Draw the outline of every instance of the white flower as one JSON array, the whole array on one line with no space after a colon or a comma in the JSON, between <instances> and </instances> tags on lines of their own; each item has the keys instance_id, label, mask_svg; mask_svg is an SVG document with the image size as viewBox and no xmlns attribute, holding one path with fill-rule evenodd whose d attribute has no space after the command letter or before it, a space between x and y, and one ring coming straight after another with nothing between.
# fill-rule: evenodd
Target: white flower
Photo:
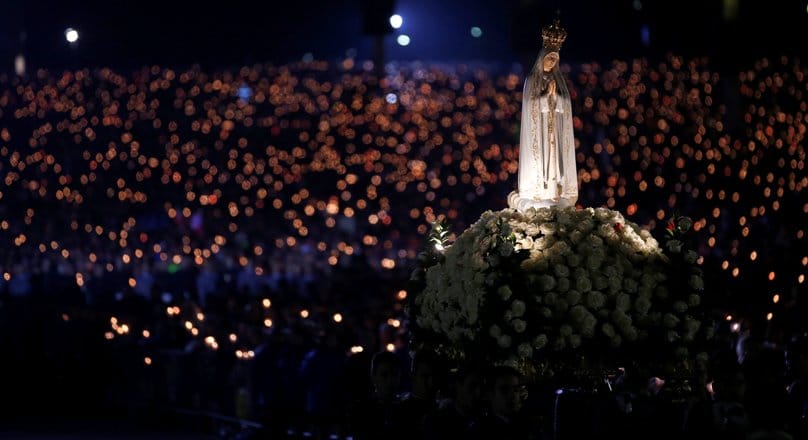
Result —
<instances>
[{"instance_id":1,"label":"white flower","mask_svg":"<svg viewBox=\"0 0 808 440\"><path fill-rule=\"evenodd\" d=\"M680 314L685 312L688 308L688 306L685 302L681 301L675 301L673 305L673 308L675 312L680 313Z\"/></svg>"},{"instance_id":2,"label":"white flower","mask_svg":"<svg viewBox=\"0 0 808 440\"><path fill-rule=\"evenodd\" d=\"M689 264L693 264L697 261L698 257L697 253L695 251L689 250L685 253L685 258L684 256L685 261Z\"/></svg>"},{"instance_id":3,"label":"white flower","mask_svg":"<svg viewBox=\"0 0 808 440\"><path fill-rule=\"evenodd\" d=\"M556 290L557 290L562 293L568 291L570 288L570 280L567 278L559 278L558 280L557 278L557 283Z\"/></svg>"},{"instance_id":4,"label":"white flower","mask_svg":"<svg viewBox=\"0 0 808 440\"><path fill-rule=\"evenodd\" d=\"M542 275L539 279L538 285L541 290L546 292L552 290L556 285L556 281L552 276L548 275Z\"/></svg>"},{"instance_id":5,"label":"white flower","mask_svg":"<svg viewBox=\"0 0 808 440\"><path fill-rule=\"evenodd\" d=\"M517 347L517 350L519 354L522 358L531 358L533 354L533 348L529 345L531 344L523 343Z\"/></svg>"},{"instance_id":6,"label":"white flower","mask_svg":"<svg viewBox=\"0 0 808 440\"><path fill-rule=\"evenodd\" d=\"M529 250L533 248L534 241L532 237L531 236L527 236L518 240L517 239L516 248L518 250L525 249Z\"/></svg>"},{"instance_id":7,"label":"white flower","mask_svg":"<svg viewBox=\"0 0 808 440\"><path fill-rule=\"evenodd\" d=\"M699 290L703 290L704 286L703 281L701 277L697 275L692 275L689 282L690 286L694 289Z\"/></svg>"},{"instance_id":8,"label":"white flower","mask_svg":"<svg viewBox=\"0 0 808 440\"><path fill-rule=\"evenodd\" d=\"M509 348L511 345L511 337L508 335L502 334L497 340L497 344L502 348Z\"/></svg>"},{"instance_id":9,"label":"white flower","mask_svg":"<svg viewBox=\"0 0 808 440\"><path fill-rule=\"evenodd\" d=\"M636 281L630 278L626 278L623 282L623 286L626 292L629 293L633 293L637 292L637 289L638 285Z\"/></svg>"},{"instance_id":10,"label":"white flower","mask_svg":"<svg viewBox=\"0 0 808 440\"><path fill-rule=\"evenodd\" d=\"M511 289L508 285L504 285L500 287L499 287L497 291L498 295L502 298L502 300L506 301L511 297L512 293Z\"/></svg>"},{"instance_id":11,"label":"white flower","mask_svg":"<svg viewBox=\"0 0 808 440\"><path fill-rule=\"evenodd\" d=\"M615 335L615 331L614 327L610 324L609 323L605 323L601 325L601 330L604 335L612 339Z\"/></svg>"},{"instance_id":12,"label":"white flower","mask_svg":"<svg viewBox=\"0 0 808 440\"><path fill-rule=\"evenodd\" d=\"M523 320L519 319L515 319L512 323L512 325L514 329L517 333L523 333L526 329L526 327L527 323Z\"/></svg>"},{"instance_id":13,"label":"white flower","mask_svg":"<svg viewBox=\"0 0 808 440\"><path fill-rule=\"evenodd\" d=\"M548 342L548 338L546 334L540 334L534 338L533 343L533 347L536 349L540 349L544 347Z\"/></svg>"},{"instance_id":14,"label":"white flower","mask_svg":"<svg viewBox=\"0 0 808 440\"><path fill-rule=\"evenodd\" d=\"M570 271L568 267L564 265L556 265L552 268L554 272L557 277L567 277L570 275Z\"/></svg>"},{"instance_id":15,"label":"white flower","mask_svg":"<svg viewBox=\"0 0 808 440\"><path fill-rule=\"evenodd\" d=\"M565 298L566 302L570 305L573 306L577 304L581 301L582 296L580 292L576 290L570 290L566 292Z\"/></svg>"},{"instance_id":16,"label":"white flower","mask_svg":"<svg viewBox=\"0 0 808 440\"><path fill-rule=\"evenodd\" d=\"M634 304L634 308L638 315L642 317L646 315L650 309L652 304L648 298L641 296L635 300Z\"/></svg>"},{"instance_id":17,"label":"white flower","mask_svg":"<svg viewBox=\"0 0 808 440\"><path fill-rule=\"evenodd\" d=\"M679 318L674 315L670 313L666 313L663 318L663 324L668 328L674 328L680 322Z\"/></svg>"},{"instance_id":18,"label":"white flower","mask_svg":"<svg viewBox=\"0 0 808 440\"><path fill-rule=\"evenodd\" d=\"M550 318L552 316L552 312L549 308L545 307L543 307L539 309L539 313L540 313L542 317L546 318Z\"/></svg>"},{"instance_id":19,"label":"white flower","mask_svg":"<svg viewBox=\"0 0 808 440\"><path fill-rule=\"evenodd\" d=\"M594 336L595 328L597 324L597 319L593 315L588 313L586 317L584 318L583 323L581 327L581 334L586 337L590 338Z\"/></svg>"},{"instance_id":20,"label":"white flower","mask_svg":"<svg viewBox=\"0 0 808 440\"><path fill-rule=\"evenodd\" d=\"M600 309L605 304L606 298L601 292L595 291L591 291L586 294L585 299L585 303L587 307L593 310Z\"/></svg>"},{"instance_id":21,"label":"white flower","mask_svg":"<svg viewBox=\"0 0 808 440\"><path fill-rule=\"evenodd\" d=\"M511 305L511 309L514 317L520 317L524 315L526 308L526 306L524 302L520 300L514 300Z\"/></svg>"},{"instance_id":22,"label":"white flower","mask_svg":"<svg viewBox=\"0 0 808 440\"><path fill-rule=\"evenodd\" d=\"M584 307L580 305L576 305L571 308L569 312L569 315L572 322L580 324L583 323L588 313Z\"/></svg>"},{"instance_id":23,"label":"white flower","mask_svg":"<svg viewBox=\"0 0 808 440\"><path fill-rule=\"evenodd\" d=\"M502 333L500 327L495 324L490 327L489 331L489 335L494 338L498 338Z\"/></svg>"},{"instance_id":24,"label":"white flower","mask_svg":"<svg viewBox=\"0 0 808 440\"><path fill-rule=\"evenodd\" d=\"M577 289L581 292L587 292L591 290L592 288L592 283L590 279L586 277L576 277L575 281L575 285Z\"/></svg>"},{"instance_id":25,"label":"white flower","mask_svg":"<svg viewBox=\"0 0 808 440\"><path fill-rule=\"evenodd\" d=\"M669 330L666 335L669 342L674 342L679 339L680 339L680 335L676 332L672 330Z\"/></svg>"},{"instance_id":26,"label":"white flower","mask_svg":"<svg viewBox=\"0 0 808 440\"><path fill-rule=\"evenodd\" d=\"M667 242L667 248L672 252L676 253L680 253L682 249L683 244L681 241L677 240L671 240Z\"/></svg>"},{"instance_id":27,"label":"white flower","mask_svg":"<svg viewBox=\"0 0 808 440\"><path fill-rule=\"evenodd\" d=\"M569 344L571 348L577 348L581 345L582 341L581 335L573 334L568 337Z\"/></svg>"},{"instance_id":28,"label":"white flower","mask_svg":"<svg viewBox=\"0 0 808 440\"><path fill-rule=\"evenodd\" d=\"M631 297L625 293L621 293L617 295L615 305L616 309L622 312L627 312L631 307Z\"/></svg>"},{"instance_id":29,"label":"white flower","mask_svg":"<svg viewBox=\"0 0 808 440\"><path fill-rule=\"evenodd\" d=\"M694 307L698 306L701 302L701 298L700 296L695 294L690 294L692 295L689 295L687 303L690 307Z\"/></svg>"}]
</instances>

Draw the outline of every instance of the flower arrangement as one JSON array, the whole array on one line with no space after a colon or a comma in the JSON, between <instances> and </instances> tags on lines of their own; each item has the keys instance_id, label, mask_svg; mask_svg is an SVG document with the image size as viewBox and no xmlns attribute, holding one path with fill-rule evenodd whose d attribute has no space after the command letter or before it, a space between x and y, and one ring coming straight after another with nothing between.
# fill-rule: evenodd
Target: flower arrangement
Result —
<instances>
[{"instance_id":1,"label":"flower arrangement","mask_svg":"<svg viewBox=\"0 0 808 440\"><path fill-rule=\"evenodd\" d=\"M474 358L492 364L509 364L529 373L560 368L564 361L584 357L593 364L611 364L629 359L638 362L648 362L692 359L700 343L711 336L712 326L706 321L700 308L703 283L695 252L687 249L685 235L690 232L692 224L686 217L675 217L669 224L665 251L648 231L624 219L619 212L602 208L551 208L530 209L525 213L510 209L486 212L452 244L448 245L446 224L436 224L411 279L411 302L409 310L415 348L430 346L455 360Z\"/></svg>"}]
</instances>

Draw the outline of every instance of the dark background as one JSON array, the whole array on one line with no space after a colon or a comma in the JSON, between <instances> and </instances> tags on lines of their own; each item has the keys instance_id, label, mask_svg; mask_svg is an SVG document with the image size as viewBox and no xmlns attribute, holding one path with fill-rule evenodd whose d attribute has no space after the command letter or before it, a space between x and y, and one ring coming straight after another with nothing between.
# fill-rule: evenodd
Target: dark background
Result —
<instances>
[{"instance_id":1,"label":"dark background","mask_svg":"<svg viewBox=\"0 0 808 440\"><path fill-rule=\"evenodd\" d=\"M0 70L12 70L14 56L23 53L29 68L87 66L137 67L153 63L179 65L198 63L220 67L255 62L285 63L310 53L316 59L333 60L355 52L359 59L373 58L373 38L362 31L369 11L389 9L405 17L403 27L384 36L385 58L397 60L515 62L534 57L540 46L540 27L552 20L558 9L570 35L563 54L571 62L644 56L662 56L669 51L683 55L712 55L720 62L738 64L773 51L805 52L808 17L805 0L760 1L756 0L686 0L670 1L642 0L500 0L298 0L290 2L234 0L208 3L184 0L88 0L72 2L45 0L12 0L1 3L5 9L0 16ZM74 26L80 33L80 41L72 48L64 39L65 28ZM396 45L395 37L405 32L413 41L407 48ZM469 29L477 25L483 30L482 38L472 38Z\"/></svg>"}]
</instances>

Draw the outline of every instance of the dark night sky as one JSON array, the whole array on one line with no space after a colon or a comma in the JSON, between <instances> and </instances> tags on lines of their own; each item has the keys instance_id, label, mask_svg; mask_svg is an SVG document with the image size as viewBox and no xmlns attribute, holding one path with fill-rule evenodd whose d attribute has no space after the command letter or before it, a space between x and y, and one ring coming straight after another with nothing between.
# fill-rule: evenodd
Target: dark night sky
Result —
<instances>
[{"instance_id":1,"label":"dark night sky","mask_svg":"<svg viewBox=\"0 0 808 440\"><path fill-rule=\"evenodd\" d=\"M13 0L2 2L6 10L0 19L0 70L10 70L14 55L24 50L30 67L60 67L71 65L134 67L152 63L184 65L196 62L216 66L269 61L279 63L301 58L308 51L321 60L344 57L347 50L353 48L363 60L372 56L372 38L363 35L361 0L296 0L291 2L230 0L205 6L199 1L177 0L79 0L74 2L46 0ZM397 0L394 9L404 17L404 27L385 38L388 59L521 61L520 57L533 56L539 49L539 28L550 20L560 4L563 23L570 33L564 56L579 61L664 53L669 50L687 55L718 54L723 57L734 49L749 56L793 47L805 51L804 29L808 28L807 0L776 1L738 0L738 16L734 22L723 21L724 0L570 0L566 1L514 0ZM82 33L78 46L72 50L64 40L64 29L70 25ZM395 45L395 35L406 32L413 41L407 48ZM651 44L641 44L641 27L647 26ZM483 31L482 39L471 38L469 28L479 26ZM27 35L21 44L20 33Z\"/></svg>"}]
</instances>

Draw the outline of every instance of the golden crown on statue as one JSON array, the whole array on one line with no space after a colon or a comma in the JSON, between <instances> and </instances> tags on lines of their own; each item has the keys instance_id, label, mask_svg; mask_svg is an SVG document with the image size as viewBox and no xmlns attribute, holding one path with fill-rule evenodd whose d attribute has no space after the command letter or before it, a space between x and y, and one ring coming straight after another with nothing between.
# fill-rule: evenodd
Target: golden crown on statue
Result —
<instances>
[{"instance_id":1,"label":"golden crown on statue","mask_svg":"<svg viewBox=\"0 0 808 440\"><path fill-rule=\"evenodd\" d=\"M552 24L543 28L542 31L543 47L549 51L559 51L566 38L567 34L566 30L560 26L560 22L557 18Z\"/></svg>"}]
</instances>

